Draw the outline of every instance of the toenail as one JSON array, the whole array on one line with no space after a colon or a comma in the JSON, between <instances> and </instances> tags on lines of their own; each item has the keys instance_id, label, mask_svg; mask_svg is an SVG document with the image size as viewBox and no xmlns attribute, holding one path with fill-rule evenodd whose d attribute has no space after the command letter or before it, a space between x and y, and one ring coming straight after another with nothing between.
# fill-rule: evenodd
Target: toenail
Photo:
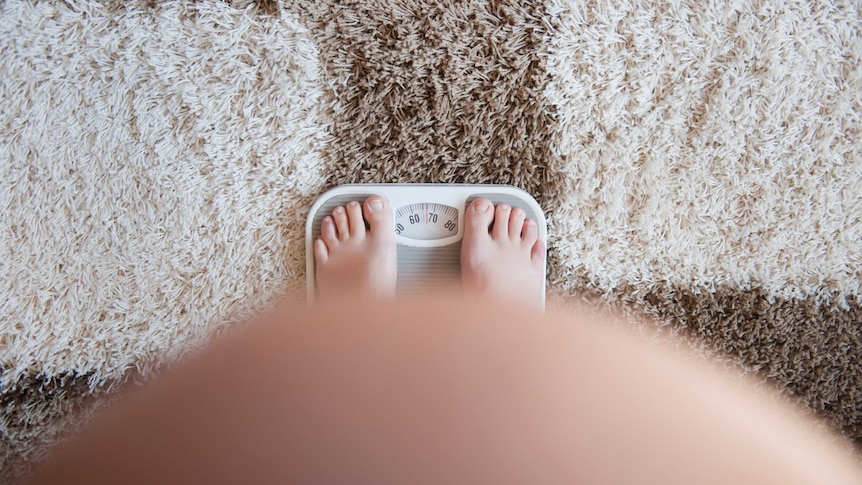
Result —
<instances>
[{"instance_id":1,"label":"toenail","mask_svg":"<svg viewBox=\"0 0 862 485\"><path fill-rule=\"evenodd\" d=\"M488 204L484 201L479 201L474 204L473 208L474 212L487 212L488 208Z\"/></svg>"},{"instance_id":2,"label":"toenail","mask_svg":"<svg viewBox=\"0 0 862 485\"><path fill-rule=\"evenodd\" d=\"M332 223L332 219L328 216L324 218L322 222L325 224L330 224Z\"/></svg>"},{"instance_id":3,"label":"toenail","mask_svg":"<svg viewBox=\"0 0 862 485\"><path fill-rule=\"evenodd\" d=\"M343 208L340 206L336 208L335 211L337 214L341 214L343 212Z\"/></svg>"},{"instance_id":4,"label":"toenail","mask_svg":"<svg viewBox=\"0 0 862 485\"><path fill-rule=\"evenodd\" d=\"M382 209L383 205L382 201L379 199L373 199L369 204L370 209L374 211L376 211Z\"/></svg>"},{"instance_id":5,"label":"toenail","mask_svg":"<svg viewBox=\"0 0 862 485\"><path fill-rule=\"evenodd\" d=\"M510 207L509 206L505 204L502 204L498 207L502 210L505 211L510 209Z\"/></svg>"},{"instance_id":6,"label":"toenail","mask_svg":"<svg viewBox=\"0 0 862 485\"><path fill-rule=\"evenodd\" d=\"M358 202L354 201L351 201L349 204L350 207L354 208L358 206Z\"/></svg>"},{"instance_id":7,"label":"toenail","mask_svg":"<svg viewBox=\"0 0 862 485\"><path fill-rule=\"evenodd\" d=\"M524 215L523 210L519 208L515 208L514 211L515 216L519 217L523 215Z\"/></svg>"}]
</instances>

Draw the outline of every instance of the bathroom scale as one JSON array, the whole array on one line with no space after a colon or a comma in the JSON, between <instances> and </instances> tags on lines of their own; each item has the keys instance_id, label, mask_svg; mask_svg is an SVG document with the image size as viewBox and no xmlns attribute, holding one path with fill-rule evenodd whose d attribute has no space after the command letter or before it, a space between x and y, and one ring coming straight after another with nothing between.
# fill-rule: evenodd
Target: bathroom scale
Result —
<instances>
[{"instance_id":1,"label":"bathroom scale","mask_svg":"<svg viewBox=\"0 0 862 485\"><path fill-rule=\"evenodd\" d=\"M514 186L486 184L349 184L335 187L322 194L311 207L306 223L306 265L308 302L313 303L317 295L316 273L313 243L320 234L321 222L336 207L355 200L361 203L369 196L377 194L387 197L394 212L393 231L397 241L397 270L396 294L420 293L429 289L460 284L460 252L464 229L464 216L467 208L476 198L486 198L496 205L501 203L520 208L537 223L539 238L547 244L547 222L541 207L529 193ZM544 308L545 286L543 277L542 304Z\"/></svg>"}]
</instances>

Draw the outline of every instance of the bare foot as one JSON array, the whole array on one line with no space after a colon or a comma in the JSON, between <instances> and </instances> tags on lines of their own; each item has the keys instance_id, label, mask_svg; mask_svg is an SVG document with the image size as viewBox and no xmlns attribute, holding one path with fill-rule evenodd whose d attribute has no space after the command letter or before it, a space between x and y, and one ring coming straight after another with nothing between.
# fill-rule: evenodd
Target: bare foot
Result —
<instances>
[{"instance_id":1,"label":"bare foot","mask_svg":"<svg viewBox=\"0 0 862 485\"><path fill-rule=\"evenodd\" d=\"M535 221L527 219L523 210L500 203L495 209L492 203L485 199L477 199L470 205L465 216L465 232L461 252L462 283L466 291L477 294L514 300L539 311L543 311L542 294L544 283L544 271L545 245L538 237L538 228ZM493 221L493 229L489 229Z\"/></svg>"},{"instance_id":2,"label":"bare foot","mask_svg":"<svg viewBox=\"0 0 862 485\"><path fill-rule=\"evenodd\" d=\"M397 276L397 259L392 210L387 200L380 196L371 196L364 202L364 208L356 201L349 202L346 207L340 206L334 209L331 216L325 217L321 224L321 236L314 242L314 253L316 260L318 289L323 300L339 295L368 294L387 297L394 296ZM370 231L366 229L365 219L370 227Z\"/></svg>"}]
</instances>

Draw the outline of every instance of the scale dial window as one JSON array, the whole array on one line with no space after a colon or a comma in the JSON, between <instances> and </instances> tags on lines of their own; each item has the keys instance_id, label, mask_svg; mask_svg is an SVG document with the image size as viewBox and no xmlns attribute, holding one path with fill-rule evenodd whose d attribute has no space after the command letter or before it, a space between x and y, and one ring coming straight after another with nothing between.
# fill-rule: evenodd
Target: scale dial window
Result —
<instances>
[{"instance_id":1,"label":"scale dial window","mask_svg":"<svg viewBox=\"0 0 862 485\"><path fill-rule=\"evenodd\" d=\"M458 222L459 212L455 207L431 202L421 202L400 207L395 212L395 233L402 237L417 240L429 241L449 238L458 234Z\"/></svg>"}]
</instances>

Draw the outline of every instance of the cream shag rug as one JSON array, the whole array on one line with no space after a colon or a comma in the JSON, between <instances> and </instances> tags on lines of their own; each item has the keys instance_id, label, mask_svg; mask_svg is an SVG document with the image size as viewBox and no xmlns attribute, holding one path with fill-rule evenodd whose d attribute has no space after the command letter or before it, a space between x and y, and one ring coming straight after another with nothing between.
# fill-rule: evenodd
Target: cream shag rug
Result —
<instances>
[{"instance_id":1,"label":"cream shag rug","mask_svg":"<svg viewBox=\"0 0 862 485\"><path fill-rule=\"evenodd\" d=\"M303 223L310 202L327 187L348 182L441 182L514 184L535 194L550 220L549 289L556 304L584 296L657 317L662 330L695 342L703 355L714 355L762 377L800 401L850 438L862 443L862 354L862 12L856 2L789 2L778 0L711 2L449 0L226 2L6 2L0 15L0 382L3 410L0 426L0 478L18 476L102 406L118 383L151 375L162 365L285 292L304 288Z\"/></svg>"}]
</instances>

